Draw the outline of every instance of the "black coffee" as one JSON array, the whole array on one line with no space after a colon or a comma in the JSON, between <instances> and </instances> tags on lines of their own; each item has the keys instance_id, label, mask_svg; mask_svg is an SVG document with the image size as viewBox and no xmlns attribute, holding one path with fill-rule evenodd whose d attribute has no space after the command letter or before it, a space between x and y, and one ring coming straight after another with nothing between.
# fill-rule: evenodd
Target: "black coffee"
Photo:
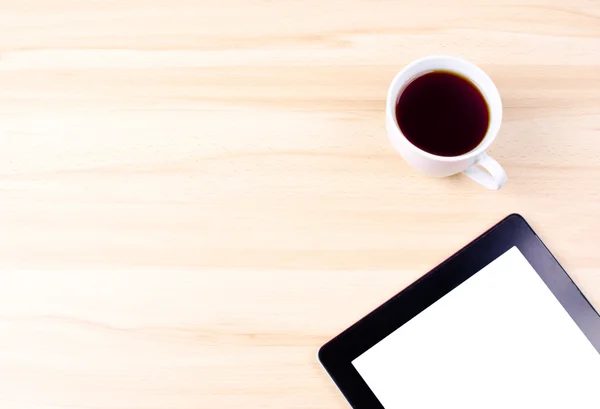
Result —
<instances>
[{"instance_id":1,"label":"black coffee","mask_svg":"<svg viewBox=\"0 0 600 409\"><path fill-rule=\"evenodd\" d=\"M475 148L483 139L487 131L489 123L489 111L486 101L477 87L467 79L457 74L444 71L435 71L418 77L408 84L400 95L396 105L396 118L401 131L410 142L421 149L432 154L449 157L465 154Z\"/></svg>"}]
</instances>

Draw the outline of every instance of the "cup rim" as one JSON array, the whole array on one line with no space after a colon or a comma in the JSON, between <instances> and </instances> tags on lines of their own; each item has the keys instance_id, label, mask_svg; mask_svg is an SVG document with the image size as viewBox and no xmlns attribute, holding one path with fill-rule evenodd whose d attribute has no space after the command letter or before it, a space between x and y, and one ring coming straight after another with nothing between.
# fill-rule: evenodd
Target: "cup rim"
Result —
<instances>
[{"instance_id":1,"label":"cup rim","mask_svg":"<svg viewBox=\"0 0 600 409\"><path fill-rule=\"evenodd\" d=\"M502 107L501 98L496 86L488 75L480 67L469 61L459 57L448 55L430 55L414 60L407 65L395 75L389 86L387 94L386 115L389 115L393 123L394 129L399 135L413 151L431 159L444 162L453 162L468 159L479 156L485 152L496 138L498 130L495 131L496 134L490 137L491 130L489 127L480 144L472 150L457 156L444 156L433 154L422 149L413 144L404 134L401 130L395 116L395 112L396 100L400 93L392 93L394 86L406 72L415 66L427 61L444 59L467 65L478 72L481 76L485 77L493 86L492 92L496 98L500 101L500 110L495 114L500 125L502 121ZM480 90L487 102L489 99L484 92Z\"/></svg>"}]
</instances>

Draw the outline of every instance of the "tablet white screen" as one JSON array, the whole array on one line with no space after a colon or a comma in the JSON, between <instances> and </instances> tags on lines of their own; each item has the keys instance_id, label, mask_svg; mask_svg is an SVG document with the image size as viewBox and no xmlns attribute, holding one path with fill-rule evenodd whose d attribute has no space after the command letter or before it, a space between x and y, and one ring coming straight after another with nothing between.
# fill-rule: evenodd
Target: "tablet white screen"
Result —
<instances>
[{"instance_id":1,"label":"tablet white screen","mask_svg":"<svg viewBox=\"0 0 600 409\"><path fill-rule=\"evenodd\" d=\"M513 247L441 299L358 357L352 363L385 409L445 408L600 408L600 355L595 349L517 248Z\"/></svg>"}]
</instances>

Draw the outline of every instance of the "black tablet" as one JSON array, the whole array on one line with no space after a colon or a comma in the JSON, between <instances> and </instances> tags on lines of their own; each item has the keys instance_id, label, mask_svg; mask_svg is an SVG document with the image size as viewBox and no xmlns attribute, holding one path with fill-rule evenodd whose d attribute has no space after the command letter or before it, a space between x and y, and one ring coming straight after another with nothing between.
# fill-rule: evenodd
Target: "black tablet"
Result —
<instances>
[{"instance_id":1,"label":"black tablet","mask_svg":"<svg viewBox=\"0 0 600 409\"><path fill-rule=\"evenodd\" d=\"M320 348L319 360L354 409L452 408L600 408L600 317L521 215L510 215L444 262Z\"/></svg>"}]
</instances>

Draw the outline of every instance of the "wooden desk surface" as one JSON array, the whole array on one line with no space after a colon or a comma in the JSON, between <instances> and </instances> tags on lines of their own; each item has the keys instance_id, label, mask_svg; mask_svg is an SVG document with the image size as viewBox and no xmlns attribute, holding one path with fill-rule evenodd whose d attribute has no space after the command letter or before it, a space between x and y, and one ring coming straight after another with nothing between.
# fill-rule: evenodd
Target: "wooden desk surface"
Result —
<instances>
[{"instance_id":1,"label":"wooden desk surface","mask_svg":"<svg viewBox=\"0 0 600 409\"><path fill-rule=\"evenodd\" d=\"M4 0L0 6L0 378L0 406L4 409L50 409L345 408L346 404L315 361L317 346L401 289L510 212L523 213L597 308L600 304L600 3L596 0L460 1L424 2L420 0L343 1L189 0L139 1ZM482 66L496 82L505 103L505 121L491 154L506 167L510 181L500 192L489 192L462 176L438 181L414 173L389 146L384 129L384 98L389 82L398 70L414 58L437 53L460 55Z\"/></svg>"}]
</instances>

